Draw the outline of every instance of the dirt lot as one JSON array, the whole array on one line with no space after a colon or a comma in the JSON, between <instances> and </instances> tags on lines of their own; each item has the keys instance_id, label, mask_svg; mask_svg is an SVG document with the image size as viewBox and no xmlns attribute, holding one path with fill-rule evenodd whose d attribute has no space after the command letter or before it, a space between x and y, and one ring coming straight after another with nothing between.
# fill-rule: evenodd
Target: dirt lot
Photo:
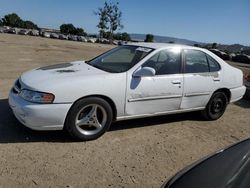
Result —
<instances>
[{"instance_id":1,"label":"dirt lot","mask_svg":"<svg viewBox=\"0 0 250 188\"><path fill-rule=\"evenodd\" d=\"M58 63L90 58L112 47L113 46L46 39L38 37L21 36L6 34L0 34L0 187L157 187L183 167L212 152L250 136L250 102L242 100L234 104L229 105L225 115L217 121L211 122L203 121L197 113L191 113L158 117L120 122L112 125L111 130L98 140L87 142L73 142L67 134L61 131L51 132L38 132L29 130L16 121L7 104L7 95L15 79L24 71L41 66Z\"/></svg>"}]
</instances>

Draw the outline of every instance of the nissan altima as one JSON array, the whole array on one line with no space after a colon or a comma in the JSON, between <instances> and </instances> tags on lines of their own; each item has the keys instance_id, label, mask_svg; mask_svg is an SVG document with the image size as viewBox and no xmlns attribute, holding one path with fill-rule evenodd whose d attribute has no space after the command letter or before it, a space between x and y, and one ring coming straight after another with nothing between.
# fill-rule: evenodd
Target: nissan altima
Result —
<instances>
[{"instance_id":1,"label":"nissan altima","mask_svg":"<svg viewBox=\"0 0 250 188\"><path fill-rule=\"evenodd\" d=\"M177 113L192 111L199 111L208 120L216 120L222 116L228 104L242 98L246 89L243 83L243 76L242 71L229 65L213 53L205 49L183 45L152 43L134 43L117 47L88 61L80 61L63 64L59 64L38 68L24 73L16 81L9 95L9 104L18 120L27 127L36 130L59 130L66 129L74 138L82 140L90 140L98 138L108 130L112 122L122 120Z\"/></svg>"}]
</instances>

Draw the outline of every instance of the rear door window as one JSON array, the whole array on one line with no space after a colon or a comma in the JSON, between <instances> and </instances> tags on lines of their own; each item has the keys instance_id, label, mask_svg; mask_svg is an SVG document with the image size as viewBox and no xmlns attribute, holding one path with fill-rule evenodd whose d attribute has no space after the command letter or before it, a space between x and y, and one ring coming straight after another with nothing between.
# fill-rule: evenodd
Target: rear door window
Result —
<instances>
[{"instance_id":1,"label":"rear door window","mask_svg":"<svg viewBox=\"0 0 250 188\"><path fill-rule=\"evenodd\" d=\"M200 73L209 72L209 66L207 60L206 54L203 52L196 50L185 50L185 57L186 61L185 62L185 73Z\"/></svg>"}]
</instances>

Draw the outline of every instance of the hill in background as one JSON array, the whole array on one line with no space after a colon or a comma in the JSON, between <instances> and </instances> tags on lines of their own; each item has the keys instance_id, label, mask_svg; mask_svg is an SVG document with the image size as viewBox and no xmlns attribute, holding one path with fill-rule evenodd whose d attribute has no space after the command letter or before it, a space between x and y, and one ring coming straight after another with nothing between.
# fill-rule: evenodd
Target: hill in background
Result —
<instances>
[{"instance_id":1,"label":"hill in background","mask_svg":"<svg viewBox=\"0 0 250 188\"><path fill-rule=\"evenodd\" d=\"M200 46L204 46L209 44L207 43L199 42L186 39L182 39L173 37L163 36L154 35L154 41L157 42L164 43L168 43L173 42L179 44L189 45L193 46L193 45L197 44ZM227 45L223 44L218 44L217 48L220 50L224 51L233 52L238 52L242 50L250 50L250 46L246 46L238 44ZM140 41L144 41L146 35L144 34L137 34L131 33L133 34L130 34L132 40Z\"/></svg>"}]
</instances>

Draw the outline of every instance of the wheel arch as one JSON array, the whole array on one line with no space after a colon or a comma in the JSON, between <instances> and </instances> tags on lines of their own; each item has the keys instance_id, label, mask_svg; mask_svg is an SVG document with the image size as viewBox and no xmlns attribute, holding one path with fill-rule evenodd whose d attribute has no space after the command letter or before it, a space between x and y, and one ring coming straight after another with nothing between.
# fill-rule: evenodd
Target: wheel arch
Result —
<instances>
[{"instance_id":1,"label":"wheel arch","mask_svg":"<svg viewBox=\"0 0 250 188\"><path fill-rule=\"evenodd\" d=\"M100 98L106 101L107 102L108 102L112 109L113 115L113 121L115 121L117 116L117 110L116 106L114 102L111 98L104 95L100 95L96 94L98 95L88 95L80 98L75 101L72 104L70 108L67 113L64 123L64 126L66 121L67 121L68 115L70 111L74 105L74 104L80 100L92 97L95 97Z\"/></svg>"},{"instance_id":2,"label":"wheel arch","mask_svg":"<svg viewBox=\"0 0 250 188\"><path fill-rule=\"evenodd\" d=\"M225 93L226 96L228 100L228 103L230 103L231 97L231 91L227 88L219 88L221 89L217 89L213 94L217 92L221 92Z\"/></svg>"}]
</instances>

